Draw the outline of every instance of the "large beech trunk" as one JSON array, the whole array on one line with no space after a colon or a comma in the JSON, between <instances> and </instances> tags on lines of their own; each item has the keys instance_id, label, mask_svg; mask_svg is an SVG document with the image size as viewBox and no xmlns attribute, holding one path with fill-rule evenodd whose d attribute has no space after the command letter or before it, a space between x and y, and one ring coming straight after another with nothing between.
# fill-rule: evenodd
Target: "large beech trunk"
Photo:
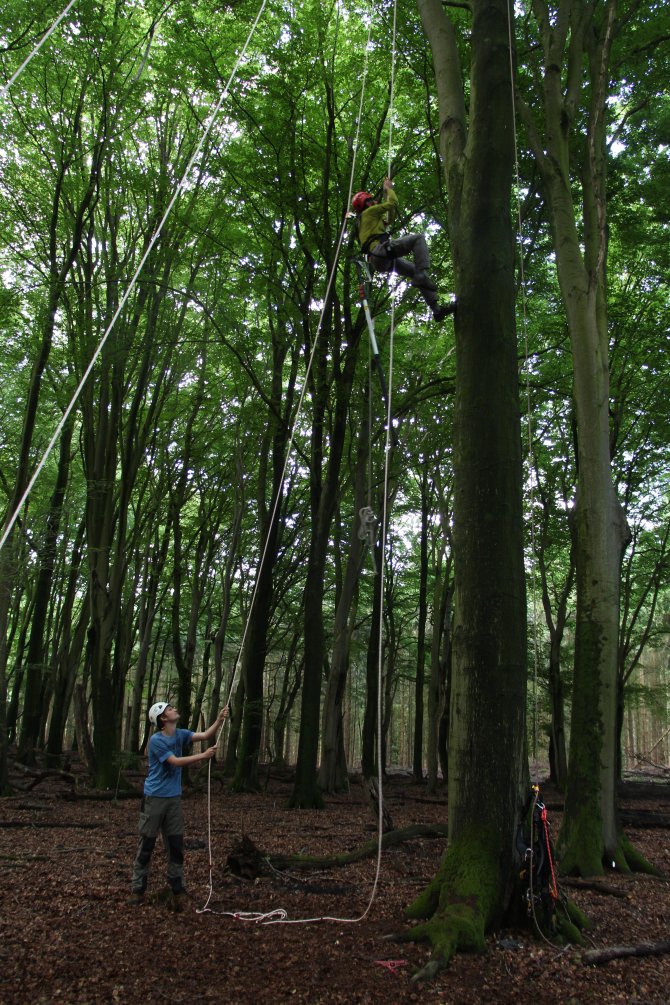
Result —
<instances>
[{"instance_id":1,"label":"large beech trunk","mask_svg":"<svg viewBox=\"0 0 670 1005\"><path fill-rule=\"evenodd\" d=\"M442 148L450 203L450 231L457 281L456 349L457 363L454 523L455 601L449 754L449 846L437 876L408 910L411 916L429 919L412 933L432 942L436 965L443 965L456 949L482 947L485 930L504 919L516 881L515 840L522 809L525 771L526 604L523 560L521 451L515 321L514 238L510 210L514 143L507 4L502 0L473 1L471 93L467 126L455 33L438 0L419 0L419 9L433 53L438 91Z\"/></svg>"},{"instance_id":2,"label":"large beech trunk","mask_svg":"<svg viewBox=\"0 0 670 1005\"><path fill-rule=\"evenodd\" d=\"M547 3L537 0L533 5L540 43L536 79L542 83L533 108L519 98L519 106L541 175L553 229L558 278L570 333L573 367L573 391L577 430L577 489L574 513L574 533L577 598L573 708L565 812L560 841L563 870L586 875L602 871L604 863L626 869L636 856L625 845L616 816L617 658L621 560L630 534L613 484L610 453L606 262L607 258L606 187L609 64L615 32L616 0L608 0L600 5L565 2L559 19L551 19ZM581 184L581 207L573 202Z\"/></svg>"}]
</instances>

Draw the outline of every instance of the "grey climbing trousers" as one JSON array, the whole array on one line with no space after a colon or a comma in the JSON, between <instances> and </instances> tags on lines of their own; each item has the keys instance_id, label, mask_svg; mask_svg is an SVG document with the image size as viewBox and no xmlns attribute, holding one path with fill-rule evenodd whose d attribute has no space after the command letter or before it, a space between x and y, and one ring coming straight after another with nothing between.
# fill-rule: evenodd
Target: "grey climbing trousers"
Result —
<instances>
[{"instance_id":1,"label":"grey climbing trousers","mask_svg":"<svg viewBox=\"0 0 670 1005\"><path fill-rule=\"evenodd\" d=\"M414 281L415 272L425 272L431 266L427 244L424 235L411 233L385 243L380 243L373 247L369 254L369 262L374 270L382 272L390 272L394 270L409 281L419 292L428 306L432 308L438 303L438 294L433 290L429 289ZM409 253L413 254L414 262L410 261L402 256Z\"/></svg>"},{"instance_id":2,"label":"grey climbing trousers","mask_svg":"<svg viewBox=\"0 0 670 1005\"><path fill-rule=\"evenodd\" d=\"M132 884L132 891L145 893L150 862L158 834L161 833L168 861L167 876L170 887L176 893L184 890L183 877L183 850L184 844L182 802L180 796L164 798L144 796L141 805L139 824L139 842L133 869Z\"/></svg>"}]
</instances>

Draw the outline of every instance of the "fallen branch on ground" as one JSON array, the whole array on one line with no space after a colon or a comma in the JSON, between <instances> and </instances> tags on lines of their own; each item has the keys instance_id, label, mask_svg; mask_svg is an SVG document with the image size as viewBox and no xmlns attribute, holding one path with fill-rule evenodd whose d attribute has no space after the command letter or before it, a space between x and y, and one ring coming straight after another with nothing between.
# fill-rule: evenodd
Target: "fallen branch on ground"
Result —
<instances>
[{"instance_id":1,"label":"fallen branch on ground","mask_svg":"<svg viewBox=\"0 0 670 1005\"><path fill-rule=\"evenodd\" d=\"M36 769L23 765L18 762L12 762L12 768L18 770L32 779L27 786L20 786L20 791L25 792L31 791L39 784L46 779L55 778L66 781L71 784L75 784L75 777L72 773L57 769Z\"/></svg>"},{"instance_id":2,"label":"fallen branch on ground","mask_svg":"<svg viewBox=\"0 0 670 1005\"><path fill-rule=\"evenodd\" d=\"M84 823L78 822L65 823L41 821L10 821L0 821L0 828L32 828L55 829L96 829L105 826L101 823Z\"/></svg>"},{"instance_id":3,"label":"fallen branch on ground","mask_svg":"<svg viewBox=\"0 0 670 1005\"><path fill-rule=\"evenodd\" d=\"M245 835L231 851L228 857L228 865L233 873L251 879L259 875L267 862L275 871L292 868L309 869L321 869L347 865L358 862L376 854L378 846L377 838L352 851L335 855L323 856L271 854L258 849L252 840ZM407 841L419 838L443 838L447 836L447 825L431 824L418 824L405 828L394 830L382 835L382 848L395 847Z\"/></svg>"},{"instance_id":4,"label":"fallen branch on ground","mask_svg":"<svg viewBox=\"0 0 670 1005\"><path fill-rule=\"evenodd\" d=\"M69 802L75 802L80 800L99 801L119 801L125 799L141 799L143 794L141 790L131 789L122 789L117 791L107 790L94 791L64 792L59 795L59 798Z\"/></svg>"},{"instance_id":5,"label":"fallen branch on ground","mask_svg":"<svg viewBox=\"0 0 670 1005\"><path fill-rule=\"evenodd\" d=\"M634 956L639 957L654 955L662 955L670 952L670 940L654 943L647 942L629 946L615 946L598 950L590 950L582 954L582 962L590 964L603 964L615 959Z\"/></svg>"}]
</instances>

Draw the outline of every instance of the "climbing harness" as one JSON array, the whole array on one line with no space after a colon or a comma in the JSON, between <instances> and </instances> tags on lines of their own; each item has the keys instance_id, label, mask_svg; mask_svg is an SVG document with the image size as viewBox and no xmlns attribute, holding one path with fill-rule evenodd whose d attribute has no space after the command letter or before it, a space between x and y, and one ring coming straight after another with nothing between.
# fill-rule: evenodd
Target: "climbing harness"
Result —
<instances>
[{"instance_id":1,"label":"climbing harness","mask_svg":"<svg viewBox=\"0 0 670 1005\"><path fill-rule=\"evenodd\" d=\"M361 246L361 254L369 256L377 245L383 245L386 257L392 258L396 257L396 252L393 245L391 234L387 232L376 234L372 234ZM360 229L360 217L357 217L357 225Z\"/></svg>"},{"instance_id":2,"label":"climbing harness","mask_svg":"<svg viewBox=\"0 0 670 1005\"><path fill-rule=\"evenodd\" d=\"M519 836L518 848L523 857L523 863L520 874L523 885L523 896L528 916L533 918L537 930L543 935L543 929L553 932L556 926L556 907L560 897L556 877L556 857L550 832L546 806L540 799L540 790L538 785L533 785L530 803L527 813L526 833Z\"/></svg>"},{"instance_id":3,"label":"climbing harness","mask_svg":"<svg viewBox=\"0 0 670 1005\"><path fill-rule=\"evenodd\" d=\"M31 52L7 82L0 90L0 100L3 100L10 87L18 78L23 71L37 54L41 48L55 31L61 22L66 16L74 4L75 0L70 1L51 27L46 32Z\"/></svg>"}]
</instances>

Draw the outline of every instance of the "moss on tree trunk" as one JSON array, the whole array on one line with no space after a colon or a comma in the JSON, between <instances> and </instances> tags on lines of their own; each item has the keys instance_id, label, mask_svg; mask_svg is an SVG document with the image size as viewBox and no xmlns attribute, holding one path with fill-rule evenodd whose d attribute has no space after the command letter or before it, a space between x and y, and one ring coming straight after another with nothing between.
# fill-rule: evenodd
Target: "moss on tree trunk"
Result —
<instances>
[{"instance_id":1,"label":"moss on tree trunk","mask_svg":"<svg viewBox=\"0 0 670 1005\"><path fill-rule=\"evenodd\" d=\"M436 877L409 909L410 916L425 918L408 936L429 941L434 951L430 972L446 964L456 950L481 950L487 930L502 923L519 880L515 841L527 789L525 749L526 655L526 605L523 551L521 438L515 320L514 239L510 210L514 153L507 6L505 0L473 0L470 107L466 116L456 34L439 0L418 0L422 20L433 51L439 101L442 149L449 192L450 234L457 278L456 353L456 409L454 522L455 600L449 752L449 847Z\"/></svg>"},{"instance_id":2,"label":"moss on tree trunk","mask_svg":"<svg viewBox=\"0 0 670 1005\"><path fill-rule=\"evenodd\" d=\"M456 950L479 951L484 949L486 932L498 912L500 868L499 855L500 836L493 827L487 835L474 828L462 832L458 840L451 844L434 879L407 909L407 917L411 919L427 919L411 930L410 937L414 940L429 942L433 949L433 956L444 966Z\"/></svg>"}]
</instances>

